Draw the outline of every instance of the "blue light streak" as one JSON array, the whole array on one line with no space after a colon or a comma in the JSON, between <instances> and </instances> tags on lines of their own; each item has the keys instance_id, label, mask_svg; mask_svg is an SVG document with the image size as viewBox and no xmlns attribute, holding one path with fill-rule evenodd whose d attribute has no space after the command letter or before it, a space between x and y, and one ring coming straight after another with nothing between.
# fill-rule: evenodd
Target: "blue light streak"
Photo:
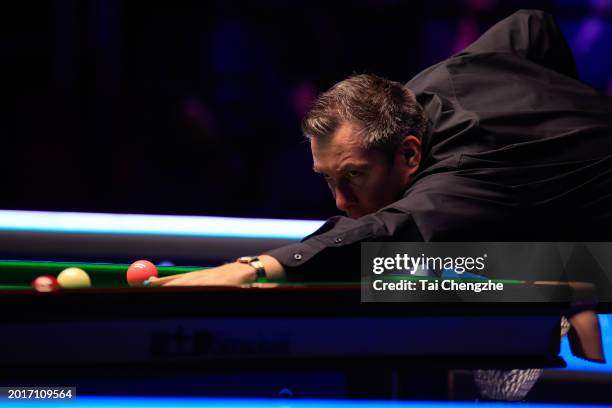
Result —
<instances>
[{"instance_id":1,"label":"blue light streak","mask_svg":"<svg viewBox=\"0 0 612 408\"><path fill-rule=\"evenodd\" d=\"M237 218L223 217L131 214L90 213L0 210L0 231L54 232L60 233L107 234L133 234L187 236L233 238L277 239L300 239L316 230L322 225L324 221Z\"/></svg>"},{"instance_id":2,"label":"blue light streak","mask_svg":"<svg viewBox=\"0 0 612 408\"><path fill-rule=\"evenodd\" d=\"M189 408L196 407L219 408L319 408L323 407L336 408L347 408L351 407L364 408L458 408L471 407L476 405L481 408L499 408L501 404L482 402L475 403L471 402L390 401L368 400L341 400L275 399L227 398L189 398L167 397L125 397L77 396L76 401L68 402L57 402L47 401L42 404L46 407L71 407L75 408L86 407L104 408L108 407L121 408L161 408L178 407ZM602 405L562 404L546 404L522 403L521 408L574 408L585 407L594 408L605 407ZM0 402L0 406L21 407L42 406L40 402L24 402L12 401L10 402Z\"/></svg>"}]
</instances>

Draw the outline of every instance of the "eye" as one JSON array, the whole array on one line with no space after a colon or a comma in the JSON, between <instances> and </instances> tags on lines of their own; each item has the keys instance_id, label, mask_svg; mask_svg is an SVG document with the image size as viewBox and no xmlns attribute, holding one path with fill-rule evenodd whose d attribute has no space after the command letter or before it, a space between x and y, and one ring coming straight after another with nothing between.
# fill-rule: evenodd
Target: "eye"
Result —
<instances>
[{"instance_id":1,"label":"eye","mask_svg":"<svg viewBox=\"0 0 612 408\"><path fill-rule=\"evenodd\" d=\"M347 177L349 178L353 178L357 177L361 175L361 172L357 170L351 170L347 172Z\"/></svg>"}]
</instances>

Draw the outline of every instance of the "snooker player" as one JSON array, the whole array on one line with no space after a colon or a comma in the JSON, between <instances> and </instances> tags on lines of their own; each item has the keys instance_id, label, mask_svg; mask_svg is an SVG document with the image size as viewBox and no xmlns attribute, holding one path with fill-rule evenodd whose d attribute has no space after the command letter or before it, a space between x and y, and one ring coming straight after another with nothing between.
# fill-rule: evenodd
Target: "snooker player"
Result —
<instances>
[{"instance_id":1,"label":"snooker player","mask_svg":"<svg viewBox=\"0 0 612 408\"><path fill-rule=\"evenodd\" d=\"M552 17L541 11L521 10L495 25L465 50L419 74L404 86L372 75L356 75L337 84L320 96L303 122L304 133L310 139L314 168L327 182L339 208L348 215L330 218L318 231L298 243L272 250L256 258L247 258L215 268L186 274L168 283L174 285L240 284L255 281L259 275L271 280L318 280L359 279L345 274L358 274L360 243L364 241L608 241L612 223L612 102L578 80L572 54Z\"/></svg>"}]
</instances>

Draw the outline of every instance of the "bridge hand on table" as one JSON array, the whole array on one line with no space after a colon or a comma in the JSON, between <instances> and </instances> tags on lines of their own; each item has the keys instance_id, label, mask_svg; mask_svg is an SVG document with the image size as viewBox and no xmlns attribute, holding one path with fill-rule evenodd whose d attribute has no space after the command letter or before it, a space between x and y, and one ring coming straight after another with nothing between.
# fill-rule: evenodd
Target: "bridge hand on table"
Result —
<instances>
[{"instance_id":1,"label":"bridge hand on table","mask_svg":"<svg viewBox=\"0 0 612 408\"><path fill-rule=\"evenodd\" d=\"M191 272L184 274L177 278L164 283L162 286L187 286L240 285L255 282L256 278L256 273L254 268L247 264L237 262L233 262L214 268ZM284 278L284 268L275 258L265 255L258 257L264 265L268 279L273 280L280 280ZM153 283L159 278L152 277L148 280Z\"/></svg>"},{"instance_id":2,"label":"bridge hand on table","mask_svg":"<svg viewBox=\"0 0 612 408\"><path fill-rule=\"evenodd\" d=\"M219 267L191 272L182 275L161 285L164 286L196 286L219 285L239 285L244 283L253 282L255 279L255 272L253 268L248 265L233 262L235 263L226 264ZM156 278L151 278L149 281L154 282Z\"/></svg>"}]
</instances>

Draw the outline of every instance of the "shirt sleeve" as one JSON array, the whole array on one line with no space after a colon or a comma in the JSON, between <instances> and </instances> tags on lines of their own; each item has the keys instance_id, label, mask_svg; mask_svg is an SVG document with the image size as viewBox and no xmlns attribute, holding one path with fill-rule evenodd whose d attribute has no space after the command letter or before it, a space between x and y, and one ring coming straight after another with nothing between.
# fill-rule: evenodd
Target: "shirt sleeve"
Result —
<instances>
[{"instance_id":1,"label":"shirt sleeve","mask_svg":"<svg viewBox=\"0 0 612 408\"><path fill-rule=\"evenodd\" d=\"M298 243L292 244L269 251L265 254L275 257L285 268L288 281L339 280L359 280L361 242L368 241L419 241L423 240L416 226L410 213L400 210L396 206L392 205L375 213L356 219L340 216L330 218L321 228Z\"/></svg>"},{"instance_id":2,"label":"shirt sleeve","mask_svg":"<svg viewBox=\"0 0 612 408\"><path fill-rule=\"evenodd\" d=\"M554 19L550 14L536 10L520 10L495 25L485 33L476 41L459 54L498 53L511 53L523 58L528 59L540 65L573 78L577 79L577 71L572 53L564 37Z\"/></svg>"}]
</instances>

